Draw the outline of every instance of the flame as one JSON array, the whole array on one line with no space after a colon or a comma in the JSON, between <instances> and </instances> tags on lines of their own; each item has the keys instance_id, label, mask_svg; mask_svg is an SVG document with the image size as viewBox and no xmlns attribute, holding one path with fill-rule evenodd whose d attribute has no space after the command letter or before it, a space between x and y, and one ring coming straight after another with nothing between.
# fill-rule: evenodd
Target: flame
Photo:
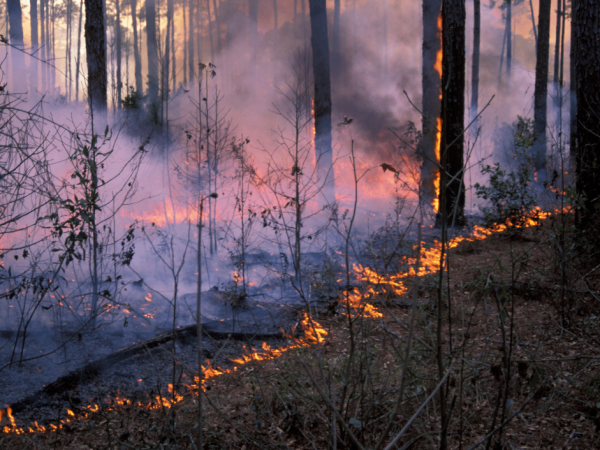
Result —
<instances>
[{"instance_id":1,"label":"flame","mask_svg":"<svg viewBox=\"0 0 600 450\"><path fill-rule=\"evenodd\" d=\"M436 173L434 181L434 187L435 193L432 204L433 209L435 213L438 213L439 209L440 186L441 174L440 167L436 168ZM441 162L441 145L442 123L442 119L437 117L437 126L436 137L435 152L436 160L438 164Z\"/></svg>"},{"instance_id":2,"label":"flame","mask_svg":"<svg viewBox=\"0 0 600 450\"><path fill-rule=\"evenodd\" d=\"M274 348L264 341L259 349L243 347L247 350L242 356L231 360L235 365L232 369L212 367L210 361L203 367L201 384L198 376L194 376L194 383L183 385L193 395L198 395L198 385L206 390L204 383L211 378L237 371L241 367L253 361L263 361L275 359L291 350L323 343L329 333L316 321L305 312L297 328L301 331L300 337L288 336L292 343L286 347ZM390 275L380 275L375 270L357 264L353 268L359 281L367 281L369 285L363 294L356 288L344 294L355 314L361 314L365 317L380 319L383 315L367 300L379 294L374 288L378 287L399 296L405 294L408 290L402 281L410 276L415 276L415 271L412 267L406 272ZM97 404L80 407L78 414L67 408L68 417L62 420L56 425L51 423L48 428L35 422L27 428L17 426L10 407L6 408L7 422L1 430L5 433L18 434L40 432L54 432L61 429L72 420L85 419L92 413L98 412L101 407ZM184 395L176 391L173 385L168 385L169 398L158 395L146 402L139 401L135 403L121 396L119 390L115 398L107 397L105 401L106 405L103 409L109 412L120 405L131 405L152 410L160 408L169 408L184 400ZM416 274L419 277L436 272L440 269L441 242L435 241L433 247L428 248L422 243L420 265ZM449 249L457 247L463 241L471 242L485 239L494 234L502 232L514 225L508 222L494 225L489 228L474 226L471 236L460 236L452 239L448 244ZM525 228L537 225L539 221L548 218L552 213L543 211L537 206L527 216L524 222L518 226ZM554 213L571 213L571 207L556 209ZM405 258L407 264L415 266L414 258ZM0 428L3 424L4 411L0 409Z\"/></svg>"},{"instance_id":3,"label":"flame","mask_svg":"<svg viewBox=\"0 0 600 450\"><path fill-rule=\"evenodd\" d=\"M434 65L434 68L439 75L441 81L443 71L443 37L442 33L443 27L443 19L441 13L438 17L437 23L440 39L440 46L436 54L436 61ZM435 214L439 212L440 181L441 175L439 168L437 168L434 183L434 188L435 194L432 205ZM441 163L441 141L442 119L437 117L437 126L435 150L436 162ZM441 82L440 83L439 99L441 103L442 97L442 91Z\"/></svg>"}]
</instances>

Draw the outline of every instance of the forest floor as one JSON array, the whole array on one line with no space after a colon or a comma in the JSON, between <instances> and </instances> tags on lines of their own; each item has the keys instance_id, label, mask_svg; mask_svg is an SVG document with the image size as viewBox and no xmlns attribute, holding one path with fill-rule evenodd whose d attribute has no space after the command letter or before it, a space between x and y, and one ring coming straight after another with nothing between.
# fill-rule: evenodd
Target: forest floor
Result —
<instances>
[{"instance_id":1,"label":"forest floor","mask_svg":"<svg viewBox=\"0 0 600 450\"><path fill-rule=\"evenodd\" d=\"M600 277L575 248L572 237L561 232L570 228L572 217L556 215L526 229L493 234L484 240L463 242L449 252L449 275L444 282L444 294L451 304L441 310L444 371L452 371L444 384L450 418L447 422L448 448L470 448L494 430L489 448L486 442L478 448L534 449L600 449ZM398 441L396 448L440 448L440 402L437 395L424 404L438 384L440 372L436 360L438 274L419 277L416 297L412 281L406 294L400 299L382 286L375 286L374 294L364 297L377 311L360 315L346 315L343 298L337 308L314 315L313 326L328 332L320 344L291 349L275 359L249 362L234 372L207 379L204 400L204 447L211 449L287 449L374 448L389 423L387 442L399 432L422 404L426 405ZM0 449L196 449L197 435L197 397L187 393L175 403L143 407L125 403L88 412L50 433L0 433ZM401 388L402 371L413 298L418 298L415 308L415 331L403 399L396 414L392 414ZM332 404L339 414L332 414Z\"/></svg>"}]
</instances>

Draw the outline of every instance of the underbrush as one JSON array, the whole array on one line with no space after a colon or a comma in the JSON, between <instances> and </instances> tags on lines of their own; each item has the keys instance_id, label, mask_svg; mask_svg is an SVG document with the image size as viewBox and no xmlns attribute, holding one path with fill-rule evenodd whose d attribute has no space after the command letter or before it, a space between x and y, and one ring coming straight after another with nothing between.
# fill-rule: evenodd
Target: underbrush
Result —
<instances>
[{"instance_id":1,"label":"underbrush","mask_svg":"<svg viewBox=\"0 0 600 450\"><path fill-rule=\"evenodd\" d=\"M508 239L500 232L484 240L464 243L450 251L443 281L442 325L438 330L437 297L440 291L433 274L406 282L407 292L397 299L386 286L362 284L359 302L342 293L336 310L320 311L310 326L321 327L329 333L320 343L283 353L282 357L267 361L253 361L236 372L207 380L205 395L205 449L330 448L367 449L400 448L536 448L591 448L599 446L600 417L598 364L600 360L600 302L598 268L566 252L558 252L557 235L569 242L572 216L557 215L522 231L523 239ZM123 406L100 412L55 433L1 436L0 448L195 448L191 437L195 435L196 397L190 397L173 407L150 410ZM436 337L441 336L442 374Z\"/></svg>"}]
</instances>

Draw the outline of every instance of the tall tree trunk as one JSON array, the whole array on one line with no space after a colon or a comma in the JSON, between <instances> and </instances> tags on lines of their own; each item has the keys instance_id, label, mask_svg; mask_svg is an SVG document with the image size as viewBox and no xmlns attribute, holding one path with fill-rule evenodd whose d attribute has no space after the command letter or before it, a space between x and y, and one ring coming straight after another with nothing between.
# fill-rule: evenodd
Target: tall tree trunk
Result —
<instances>
[{"instance_id":1,"label":"tall tree trunk","mask_svg":"<svg viewBox=\"0 0 600 450\"><path fill-rule=\"evenodd\" d=\"M38 53L39 42L38 27L38 17L37 0L30 0L30 24L31 46L31 51L35 58L31 58L30 75L29 85L32 92L38 91L39 87L38 81L39 63L38 59L40 56Z\"/></svg>"},{"instance_id":2,"label":"tall tree trunk","mask_svg":"<svg viewBox=\"0 0 600 450\"><path fill-rule=\"evenodd\" d=\"M258 0L248 0L248 38L250 50L249 51L249 67L251 72L254 73L256 69L257 56L258 52Z\"/></svg>"},{"instance_id":3,"label":"tall tree trunk","mask_svg":"<svg viewBox=\"0 0 600 450\"><path fill-rule=\"evenodd\" d=\"M223 50L221 38L221 33L220 10L220 5L217 4L217 0L213 0L213 6L215 18L215 24L217 40L217 50L218 54L221 54L222 50Z\"/></svg>"},{"instance_id":4,"label":"tall tree trunk","mask_svg":"<svg viewBox=\"0 0 600 450\"><path fill-rule=\"evenodd\" d=\"M561 27L562 5L562 0L558 0L556 15L556 29L555 44L554 67L554 73L553 80L555 87L555 93L559 92L558 91L559 74L560 54L560 47Z\"/></svg>"},{"instance_id":5,"label":"tall tree trunk","mask_svg":"<svg viewBox=\"0 0 600 450\"><path fill-rule=\"evenodd\" d=\"M158 50L156 30L156 7L155 0L146 0L145 6L146 12L147 54L148 52L148 99L155 109L158 98L159 84L159 77L158 72L159 68L158 59Z\"/></svg>"},{"instance_id":6,"label":"tall tree trunk","mask_svg":"<svg viewBox=\"0 0 600 450\"><path fill-rule=\"evenodd\" d=\"M52 18L51 23L51 36L52 58L55 59L56 57L56 35L55 30L56 32L56 0L52 0L51 15ZM56 67L52 65L51 69L52 83L52 90L56 89Z\"/></svg>"},{"instance_id":7,"label":"tall tree trunk","mask_svg":"<svg viewBox=\"0 0 600 450\"><path fill-rule=\"evenodd\" d=\"M383 41L382 45L383 57L383 66L382 70L383 78L384 83L387 83L388 77L388 34L387 28L388 16L388 0L382 0L383 4L382 7L383 11L382 18L382 35Z\"/></svg>"},{"instance_id":8,"label":"tall tree trunk","mask_svg":"<svg viewBox=\"0 0 600 450\"><path fill-rule=\"evenodd\" d=\"M538 20L539 34L537 50L536 71L534 102L534 129L536 141L534 145L534 157L535 167L537 171L542 170L546 165L546 141L548 78L549 72L549 48L551 8L551 0L540 0L539 7L539 16Z\"/></svg>"},{"instance_id":9,"label":"tall tree trunk","mask_svg":"<svg viewBox=\"0 0 600 450\"><path fill-rule=\"evenodd\" d=\"M533 1L529 0L531 16L533 33L534 33L534 38L536 47L536 51L537 51L538 39L538 35L536 27L536 24L534 16L534 12Z\"/></svg>"},{"instance_id":10,"label":"tall tree trunk","mask_svg":"<svg viewBox=\"0 0 600 450\"><path fill-rule=\"evenodd\" d=\"M121 110L122 90L122 42L121 19L120 0L115 0L116 15L115 20L115 36L116 58L116 73L117 105L117 109Z\"/></svg>"},{"instance_id":11,"label":"tall tree trunk","mask_svg":"<svg viewBox=\"0 0 600 450\"><path fill-rule=\"evenodd\" d=\"M24 57L24 42L22 18L22 10L20 0L7 0L7 8L9 23L9 43L11 44L12 76L13 85L11 88L12 92L24 93L26 86L24 82L24 78L22 74L26 71Z\"/></svg>"},{"instance_id":12,"label":"tall tree trunk","mask_svg":"<svg viewBox=\"0 0 600 450\"><path fill-rule=\"evenodd\" d=\"M80 0L80 2L78 32L77 49L76 62L75 85L75 101L78 102L79 100L79 81L80 71L81 43L83 8L84 0Z\"/></svg>"},{"instance_id":13,"label":"tall tree trunk","mask_svg":"<svg viewBox=\"0 0 600 450\"><path fill-rule=\"evenodd\" d=\"M274 31L277 32L278 28L278 9L277 0L273 0L273 4L274 20Z\"/></svg>"},{"instance_id":14,"label":"tall tree trunk","mask_svg":"<svg viewBox=\"0 0 600 450\"><path fill-rule=\"evenodd\" d=\"M106 49L105 44L106 40L104 23L103 4L102 0L85 0L85 9L86 13L85 30L87 61L88 83L88 101L91 109L95 112L103 113L107 107L107 72Z\"/></svg>"},{"instance_id":15,"label":"tall tree trunk","mask_svg":"<svg viewBox=\"0 0 600 450\"><path fill-rule=\"evenodd\" d=\"M211 55L211 59L213 63L215 60L214 42L213 37L213 30L211 14L210 5L210 0L206 0L209 29L210 47Z\"/></svg>"},{"instance_id":16,"label":"tall tree trunk","mask_svg":"<svg viewBox=\"0 0 600 450\"><path fill-rule=\"evenodd\" d=\"M480 61L481 22L481 9L480 0L474 0L474 13L473 44L472 67L472 84L471 99L470 118L474 122L478 114L479 75ZM478 130L478 123L473 123L473 128L476 133Z\"/></svg>"},{"instance_id":17,"label":"tall tree trunk","mask_svg":"<svg viewBox=\"0 0 600 450\"><path fill-rule=\"evenodd\" d=\"M570 170L574 171L576 167L576 150L577 122L576 118L577 108L577 70L576 66L577 46L577 38L576 27L577 29L576 14L577 6L579 0L571 0L571 38L570 61L570 146L570 160L571 166Z\"/></svg>"},{"instance_id":18,"label":"tall tree trunk","mask_svg":"<svg viewBox=\"0 0 600 450\"><path fill-rule=\"evenodd\" d=\"M323 183L323 191L326 201L330 203L335 201L335 189L333 167L332 142L332 113L329 44L327 25L327 19L326 0L309 0L311 27L311 42L313 58L314 103L315 137L315 153L319 183Z\"/></svg>"},{"instance_id":19,"label":"tall tree trunk","mask_svg":"<svg viewBox=\"0 0 600 450\"><path fill-rule=\"evenodd\" d=\"M71 103L72 89L71 59L72 47L72 18L73 0L67 0L66 23L67 23L65 61L65 85L67 100Z\"/></svg>"},{"instance_id":20,"label":"tall tree trunk","mask_svg":"<svg viewBox=\"0 0 600 450\"><path fill-rule=\"evenodd\" d=\"M131 0L131 13L132 17L133 39L134 61L134 70L136 86L136 91L140 96L143 95L144 90L142 78L142 65L141 61L140 48L138 38L137 10L137 0Z\"/></svg>"},{"instance_id":21,"label":"tall tree trunk","mask_svg":"<svg viewBox=\"0 0 600 450\"><path fill-rule=\"evenodd\" d=\"M176 89L177 77L177 63L175 41L175 30L174 5L171 12L171 52L172 56L171 67L172 86L172 90L174 93Z\"/></svg>"},{"instance_id":22,"label":"tall tree trunk","mask_svg":"<svg viewBox=\"0 0 600 450\"><path fill-rule=\"evenodd\" d=\"M195 59L194 57L195 53L194 46L194 26L193 22L194 12L194 0L189 0L189 4L188 31L189 35L188 40L188 77L191 83L195 78L195 70L194 63Z\"/></svg>"},{"instance_id":23,"label":"tall tree trunk","mask_svg":"<svg viewBox=\"0 0 600 450\"><path fill-rule=\"evenodd\" d=\"M171 57L171 33L173 25L173 0L167 0L167 27L165 35L165 47L163 58L161 80L161 100L163 113L162 115L167 121L166 125L168 129L168 108L170 67Z\"/></svg>"},{"instance_id":24,"label":"tall tree trunk","mask_svg":"<svg viewBox=\"0 0 600 450\"><path fill-rule=\"evenodd\" d=\"M340 77L340 59L341 55L340 40L340 32L341 0L335 0L334 5L333 30L332 35L332 44L331 67L332 76L335 84L339 83Z\"/></svg>"},{"instance_id":25,"label":"tall tree trunk","mask_svg":"<svg viewBox=\"0 0 600 450\"><path fill-rule=\"evenodd\" d=\"M423 36L422 53L422 138L419 143L418 152L423 161L421 175L422 200L427 204L435 203L434 208L437 209L437 195L435 183L439 181L439 170L438 166L439 154L436 154L436 147L439 152L438 141L438 119L441 113L441 20L441 0L423 0L422 21Z\"/></svg>"},{"instance_id":26,"label":"tall tree trunk","mask_svg":"<svg viewBox=\"0 0 600 450\"><path fill-rule=\"evenodd\" d=\"M506 61L507 65L507 85L510 86L510 82L512 65L512 0L506 0L507 2L506 24L507 30L506 32L507 34Z\"/></svg>"},{"instance_id":27,"label":"tall tree trunk","mask_svg":"<svg viewBox=\"0 0 600 450\"><path fill-rule=\"evenodd\" d=\"M600 129L600 89L600 41L598 37L598 24L600 20L600 3L596 0L577 0L575 13L576 17L576 43L577 103L577 133L576 137L577 167L576 190L583 200L583 205L578 212L577 223L578 228L593 240L591 231L598 233L598 206L600 202L600 142L597 134Z\"/></svg>"},{"instance_id":28,"label":"tall tree trunk","mask_svg":"<svg viewBox=\"0 0 600 450\"><path fill-rule=\"evenodd\" d=\"M45 0L40 0L40 43L41 41L40 50L40 58L42 61L46 61L47 55L47 49L45 43L46 30L45 27ZM41 64L41 80L42 92L46 92L47 88L46 69L46 64Z\"/></svg>"},{"instance_id":29,"label":"tall tree trunk","mask_svg":"<svg viewBox=\"0 0 600 450\"><path fill-rule=\"evenodd\" d=\"M184 29L183 34L183 85L187 87L187 74L188 62L189 42L187 30L188 26L187 15L187 11L185 3L183 3L182 8L183 21L182 19Z\"/></svg>"},{"instance_id":30,"label":"tall tree trunk","mask_svg":"<svg viewBox=\"0 0 600 450\"><path fill-rule=\"evenodd\" d=\"M442 168L440 190L440 209L443 217L444 207L448 226L464 224L465 189L464 184L464 137L463 133L464 127L465 59L465 23L466 17L465 0L443 0L442 14L443 20L442 28L443 42L442 81L442 126L441 159Z\"/></svg>"}]
</instances>

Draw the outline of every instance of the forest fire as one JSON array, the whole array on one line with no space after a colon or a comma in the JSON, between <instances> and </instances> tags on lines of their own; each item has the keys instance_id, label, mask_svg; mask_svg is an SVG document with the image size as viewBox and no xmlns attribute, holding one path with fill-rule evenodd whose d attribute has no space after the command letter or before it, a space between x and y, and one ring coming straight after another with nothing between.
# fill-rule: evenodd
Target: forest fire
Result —
<instances>
[{"instance_id":1,"label":"forest fire","mask_svg":"<svg viewBox=\"0 0 600 450\"><path fill-rule=\"evenodd\" d=\"M440 186L441 174L439 166L441 162L441 151L442 129L442 118L438 116L436 124L437 128L436 132L435 151L436 162L438 163L438 167L436 171L434 182L434 190L435 196L432 203L434 213L438 213L439 211ZM438 17L437 24L440 41L440 47L436 54L436 61L434 67L435 71L438 73L440 81L442 78L443 62L443 39L442 35L443 27L443 19L441 13ZM441 103L442 100L442 87L440 82L439 99Z\"/></svg>"}]
</instances>

